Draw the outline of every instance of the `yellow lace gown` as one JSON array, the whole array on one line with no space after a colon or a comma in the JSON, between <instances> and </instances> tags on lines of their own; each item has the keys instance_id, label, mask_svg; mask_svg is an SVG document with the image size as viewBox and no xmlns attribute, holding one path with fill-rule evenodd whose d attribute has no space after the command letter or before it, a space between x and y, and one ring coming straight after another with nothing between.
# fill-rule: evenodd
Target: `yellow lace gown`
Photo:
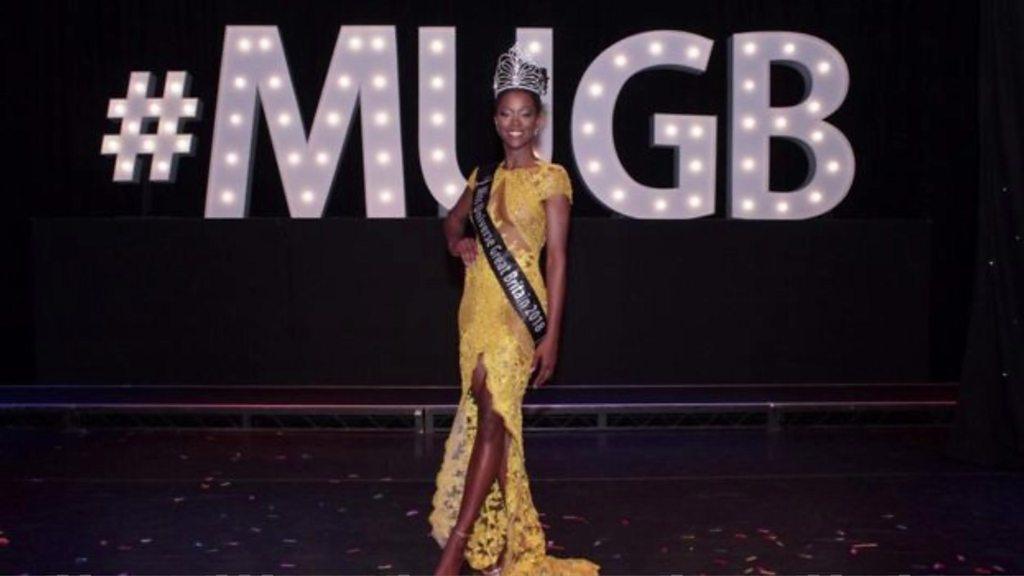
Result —
<instances>
[{"instance_id":1,"label":"yellow lace gown","mask_svg":"<svg viewBox=\"0 0 1024 576\"><path fill-rule=\"evenodd\" d=\"M461 398L445 448L429 519L433 537L443 548L458 517L470 455L473 448L478 421L477 406L470 391L473 371L480 357L487 373L486 382L495 409L503 418L506 428L506 495L495 479L471 531L464 555L472 568L480 570L496 564L504 549L502 576L590 576L598 574L599 565L583 558L559 558L546 555L546 539L532 500L525 464L522 430L522 405L535 347L528 329L508 301L477 241L477 258L466 270L464 289L459 309ZM545 199L560 193L572 201L572 189L564 167L538 159L537 165L509 170L499 167L495 173L487 209L493 222L534 288L543 308L547 311L547 294L538 260L546 239ZM467 185L474 190L477 170L473 171Z\"/></svg>"}]
</instances>

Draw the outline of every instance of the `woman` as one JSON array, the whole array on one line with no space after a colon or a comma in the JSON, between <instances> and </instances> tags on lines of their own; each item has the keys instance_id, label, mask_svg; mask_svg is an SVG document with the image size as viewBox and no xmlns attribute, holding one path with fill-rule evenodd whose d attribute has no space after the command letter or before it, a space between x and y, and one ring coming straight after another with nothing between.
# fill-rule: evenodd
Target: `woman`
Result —
<instances>
[{"instance_id":1,"label":"woman","mask_svg":"<svg viewBox=\"0 0 1024 576\"><path fill-rule=\"evenodd\" d=\"M567 575L596 576L599 566L585 559L546 556L546 539L532 501L524 460L521 407L528 380L536 388L547 382L555 368L564 299L566 244L572 191L567 173L561 166L543 161L534 154L534 142L545 123L540 100L547 87L547 71L524 56L516 45L499 60L494 82L495 104L494 123L504 147L504 161L496 166L477 167L471 175L463 195L443 222L450 254L463 260L466 267L464 291L458 314L462 395L445 449L430 517L432 535L444 549L435 575L458 574L464 557L473 568L489 575L516 576ZM547 244L545 272L547 285L540 272L540 251ZM462 236L467 218L473 224L477 238Z\"/></svg>"}]
</instances>

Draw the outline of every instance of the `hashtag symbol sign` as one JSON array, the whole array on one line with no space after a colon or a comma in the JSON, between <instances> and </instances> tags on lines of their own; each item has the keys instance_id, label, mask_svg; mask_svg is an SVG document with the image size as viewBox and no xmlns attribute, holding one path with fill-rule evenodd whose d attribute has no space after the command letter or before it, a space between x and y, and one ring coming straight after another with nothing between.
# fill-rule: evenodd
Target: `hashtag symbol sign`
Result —
<instances>
[{"instance_id":1,"label":"hashtag symbol sign","mask_svg":"<svg viewBox=\"0 0 1024 576\"><path fill-rule=\"evenodd\" d=\"M101 146L101 154L116 156L113 181L124 183L139 183L142 172L141 156L151 155L149 179L155 182L173 182L176 176L178 156L190 156L194 154L195 143L192 135L179 133L184 121L198 119L200 112L200 103L198 99L185 97L189 87L189 74L183 71L167 72L163 94L159 97L153 97L154 81L149 71L131 72L126 97L109 99L107 118L120 121L120 134L104 134ZM150 130L155 125L156 131Z\"/></svg>"}]
</instances>

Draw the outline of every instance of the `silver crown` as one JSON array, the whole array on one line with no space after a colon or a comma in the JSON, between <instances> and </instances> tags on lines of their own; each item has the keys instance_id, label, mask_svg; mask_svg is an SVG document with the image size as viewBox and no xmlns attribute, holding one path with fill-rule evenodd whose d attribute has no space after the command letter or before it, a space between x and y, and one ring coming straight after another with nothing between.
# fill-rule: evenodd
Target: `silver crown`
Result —
<instances>
[{"instance_id":1,"label":"silver crown","mask_svg":"<svg viewBox=\"0 0 1024 576\"><path fill-rule=\"evenodd\" d=\"M511 89L522 89L530 91L542 96L547 92L548 77L547 70L531 59L519 45L515 44L499 58L493 81L494 96L497 97L501 92Z\"/></svg>"}]
</instances>

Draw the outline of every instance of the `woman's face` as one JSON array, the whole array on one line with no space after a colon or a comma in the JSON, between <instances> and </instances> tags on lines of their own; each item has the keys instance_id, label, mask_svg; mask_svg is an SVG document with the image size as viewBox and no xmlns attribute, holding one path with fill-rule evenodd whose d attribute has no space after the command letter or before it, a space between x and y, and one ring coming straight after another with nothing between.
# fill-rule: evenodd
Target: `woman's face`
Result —
<instances>
[{"instance_id":1,"label":"woman's face","mask_svg":"<svg viewBox=\"0 0 1024 576\"><path fill-rule=\"evenodd\" d=\"M495 116L495 123L498 134L508 149L516 149L526 146L532 146L533 141L537 134L543 127L543 118L535 106L532 96L526 91L515 89L504 92L500 95Z\"/></svg>"}]
</instances>

